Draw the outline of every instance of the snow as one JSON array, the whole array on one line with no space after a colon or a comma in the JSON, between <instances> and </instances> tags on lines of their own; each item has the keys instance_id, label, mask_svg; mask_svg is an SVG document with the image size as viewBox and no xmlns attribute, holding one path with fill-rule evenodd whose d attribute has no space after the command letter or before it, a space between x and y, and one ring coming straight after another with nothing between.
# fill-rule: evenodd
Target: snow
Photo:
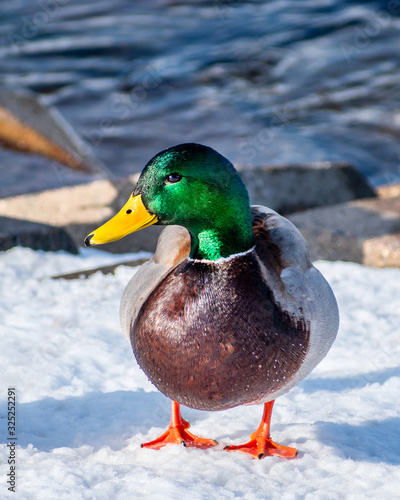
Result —
<instances>
[{"instance_id":1,"label":"snow","mask_svg":"<svg viewBox=\"0 0 400 500\"><path fill-rule=\"evenodd\" d=\"M15 387L17 392L17 492L14 497L20 499L227 499L239 497L246 499L334 499L399 498L400 472L400 400L399 395L400 361L400 269L377 270L350 263L319 262L318 266L331 284L339 302L341 322L338 338L328 355L309 377L276 402L272 419L272 438L280 443L298 448L300 457L288 462L272 456L258 462L241 453L229 453L222 450L225 444L244 442L257 427L263 407L241 407L221 412L203 412L183 408L183 416L191 421L193 433L220 441L217 449L201 450L170 446L157 451L140 448L140 443L154 438L165 429L169 420L170 402L148 382L137 365L119 326L119 303L123 288L135 270L120 266L115 276L97 273L86 280L51 280L50 275L114 262L116 257L94 250L84 251L78 256L17 248L0 255L0 334L1 340L0 363L0 498L13 497L7 490L8 457L7 438L7 387Z\"/></svg>"}]
</instances>

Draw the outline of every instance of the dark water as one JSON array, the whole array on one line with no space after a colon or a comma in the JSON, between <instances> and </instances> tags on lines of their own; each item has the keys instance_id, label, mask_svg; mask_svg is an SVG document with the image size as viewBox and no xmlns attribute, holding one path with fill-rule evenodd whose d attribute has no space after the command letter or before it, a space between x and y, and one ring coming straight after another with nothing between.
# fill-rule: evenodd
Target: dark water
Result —
<instances>
[{"instance_id":1,"label":"dark water","mask_svg":"<svg viewBox=\"0 0 400 500\"><path fill-rule=\"evenodd\" d=\"M0 4L0 85L5 88L30 89L44 95L47 102L56 106L88 144L94 155L102 161L114 175L121 177L141 169L150 157L165 147L184 142L200 142L214 147L238 165L272 164L343 160L352 162L375 184L400 181L400 0L355 2L340 0L211 1L43 0L2 0ZM85 179L78 174L54 167L47 160L0 151L0 195L75 183Z\"/></svg>"}]
</instances>

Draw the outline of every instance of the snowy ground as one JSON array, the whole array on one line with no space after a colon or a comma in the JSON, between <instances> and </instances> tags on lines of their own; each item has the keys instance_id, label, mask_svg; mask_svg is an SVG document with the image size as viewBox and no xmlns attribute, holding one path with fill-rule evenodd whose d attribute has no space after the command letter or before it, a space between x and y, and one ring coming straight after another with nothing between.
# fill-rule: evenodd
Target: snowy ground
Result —
<instances>
[{"instance_id":1,"label":"snowy ground","mask_svg":"<svg viewBox=\"0 0 400 500\"><path fill-rule=\"evenodd\" d=\"M134 270L124 267L119 268L116 276L94 275L86 280L71 281L46 279L50 275L111 262L115 257L93 250L84 252L81 256L35 252L28 249L16 249L0 255L0 364L0 498L13 497L7 490L8 457L7 438L7 387L15 387L18 395L17 448L17 494L12 498L25 499L220 499L240 497L244 499L329 499L400 498L400 336L400 270L375 270L353 264L320 262L318 266L330 282L337 296L341 313L341 328L334 347L309 378L277 401L273 415L272 436L278 442L298 448L300 457L288 462L274 457L258 461L241 454L221 451L224 444L244 442L259 424L262 407L242 407L222 412L205 412L183 409L183 415L191 421L193 432L220 441L218 449L203 451L174 446L158 451L140 449L140 443L155 437L168 425L170 406L168 400L153 388L136 364L130 348L120 330L118 312L121 292Z\"/></svg>"}]
</instances>

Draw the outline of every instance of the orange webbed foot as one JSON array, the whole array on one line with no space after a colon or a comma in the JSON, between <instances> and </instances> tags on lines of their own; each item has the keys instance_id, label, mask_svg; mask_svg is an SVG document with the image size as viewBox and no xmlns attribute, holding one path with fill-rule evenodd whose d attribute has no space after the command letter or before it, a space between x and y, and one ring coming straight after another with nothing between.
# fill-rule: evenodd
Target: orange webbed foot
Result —
<instances>
[{"instance_id":1,"label":"orange webbed foot","mask_svg":"<svg viewBox=\"0 0 400 500\"><path fill-rule=\"evenodd\" d=\"M242 445L234 445L226 446L223 450L230 451L239 451L248 454L257 459L261 459L267 456L271 456L276 455L288 459L295 458L298 454L297 450L294 448L282 446L274 442L270 439L259 440L257 439L251 439L249 442Z\"/></svg>"},{"instance_id":2,"label":"orange webbed foot","mask_svg":"<svg viewBox=\"0 0 400 500\"><path fill-rule=\"evenodd\" d=\"M238 451L246 453L255 458L261 459L267 456L271 456L276 455L282 458L290 459L295 458L298 454L297 450L294 448L282 446L274 442L270 437L270 422L274 400L264 404L264 413L260 424L258 428L251 436L249 442L241 445L234 445L226 446L223 450L230 451Z\"/></svg>"},{"instance_id":3,"label":"orange webbed foot","mask_svg":"<svg viewBox=\"0 0 400 500\"><path fill-rule=\"evenodd\" d=\"M207 439L197 436L186 430L190 427L190 423L183 419L180 413L180 405L172 400L172 406L171 421L166 432L154 440L141 445L141 447L155 449L159 449L169 444L182 444L187 447L195 447L205 449L212 447L218 444L217 441L211 439Z\"/></svg>"},{"instance_id":4,"label":"orange webbed foot","mask_svg":"<svg viewBox=\"0 0 400 500\"><path fill-rule=\"evenodd\" d=\"M181 444L187 447L195 447L203 449L215 446L218 442L214 440L202 438L191 433L181 426L176 427L169 427L166 432L159 437L152 441L142 444L141 447L155 449L159 449L169 444Z\"/></svg>"}]
</instances>

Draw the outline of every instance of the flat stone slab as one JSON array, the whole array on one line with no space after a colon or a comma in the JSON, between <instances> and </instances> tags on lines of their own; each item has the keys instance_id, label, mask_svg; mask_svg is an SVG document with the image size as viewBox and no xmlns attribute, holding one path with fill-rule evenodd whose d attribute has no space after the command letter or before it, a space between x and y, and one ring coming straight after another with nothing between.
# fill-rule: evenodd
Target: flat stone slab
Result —
<instances>
[{"instance_id":1,"label":"flat stone slab","mask_svg":"<svg viewBox=\"0 0 400 500\"><path fill-rule=\"evenodd\" d=\"M64 228L42 224L24 220L12 219L4 217L0 217L0 251L5 251L16 246L28 247L35 250L54 251L63 250L73 254L78 254L78 248L68 233Z\"/></svg>"},{"instance_id":2,"label":"flat stone slab","mask_svg":"<svg viewBox=\"0 0 400 500\"><path fill-rule=\"evenodd\" d=\"M400 196L361 200L333 206L313 209L301 213L293 214L288 217L300 230L308 243L312 260L324 259L333 261L338 260L349 261L376 267L400 267Z\"/></svg>"},{"instance_id":3,"label":"flat stone slab","mask_svg":"<svg viewBox=\"0 0 400 500\"><path fill-rule=\"evenodd\" d=\"M243 169L238 170L247 186L252 204L265 204L283 214L308 208L368 197L376 196L375 191L355 168L349 164L325 162L303 166L266 167ZM62 227L66 230L77 246L82 246L84 238L118 211L127 200L135 186L139 173L117 182L106 180L97 180L92 183L0 199L0 216L30 221L53 226ZM154 251L158 236L162 228L158 226L153 226L143 231L136 233L116 242L102 246L103 250L117 253L141 251Z\"/></svg>"},{"instance_id":4,"label":"flat stone slab","mask_svg":"<svg viewBox=\"0 0 400 500\"><path fill-rule=\"evenodd\" d=\"M116 269L120 266L136 267L142 265L150 259L139 258L132 260L124 261L113 264L101 266L94 268L86 269L73 272L60 274L51 276L52 279L62 279L69 280L86 279L90 276L98 272L99 272L105 275L114 274Z\"/></svg>"},{"instance_id":5,"label":"flat stone slab","mask_svg":"<svg viewBox=\"0 0 400 500\"><path fill-rule=\"evenodd\" d=\"M76 247L82 244L84 237L115 213L127 199L135 184L137 178L133 177L118 185L104 180L85 185L4 199L0 200L0 250L5 250L15 245L21 245L53 251L62 249L76 253ZM379 197L354 201L330 206L311 209L288 216L302 232L309 244L312 259L340 260L356 262L377 267L400 266L400 185L379 187ZM102 246L102 250L122 252L145 250L153 252L161 227L153 226L111 244ZM29 217L33 218L37 223L20 220Z\"/></svg>"},{"instance_id":6,"label":"flat stone slab","mask_svg":"<svg viewBox=\"0 0 400 500\"><path fill-rule=\"evenodd\" d=\"M0 216L3 216L32 221L49 225L66 227L72 224L96 224L112 216L114 212L112 204L118 195L118 191L109 180L97 180L92 183L21 195L0 199Z\"/></svg>"},{"instance_id":7,"label":"flat stone slab","mask_svg":"<svg viewBox=\"0 0 400 500\"><path fill-rule=\"evenodd\" d=\"M280 167L254 167L238 170L249 192L251 203L265 205L284 215L312 208L342 203L358 199L375 197L376 193L359 171L353 165L346 163L319 162L308 165L291 165Z\"/></svg>"}]
</instances>

